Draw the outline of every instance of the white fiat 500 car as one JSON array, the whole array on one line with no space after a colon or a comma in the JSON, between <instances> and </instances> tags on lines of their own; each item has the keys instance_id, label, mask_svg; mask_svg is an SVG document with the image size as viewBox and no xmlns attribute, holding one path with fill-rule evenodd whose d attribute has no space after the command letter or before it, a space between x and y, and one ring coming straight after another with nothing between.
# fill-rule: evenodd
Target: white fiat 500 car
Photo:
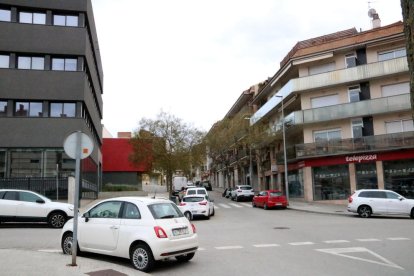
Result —
<instances>
[{"instance_id":1,"label":"white fiat 500 car","mask_svg":"<svg viewBox=\"0 0 414 276\"><path fill-rule=\"evenodd\" d=\"M133 267L141 271L148 272L154 267L155 261L173 257L182 262L192 259L199 245L197 232L195 228L171 200L142 197L119 197L104 200L95 205L85 212L78 220L77 247L80 252L90 252L126 258L130 259ZM61 231L61 246L64 254L71 254L73 241L73 220L69 220Z\"/></svg>"},{"instance_id":2,"label":"white fiat 500 car","mask_svg":"<svg viewBox=\"0 0 414 276\"><path fill-rule=\"evenodd\" d=\"M26 190L6 189L0 189L0 222L47 222L52 228L62 228L67 220L73 217L74 213L74 206L71 204L56 202L52 201L46 197L35 192Z\"/></svg>"},{"instance_id":3,"label":"white fiat 500 car","mask_svg":"<svg viewBox=\"0 0 414 276\"><path fill-rule=\"evenodd\" d=\"M215 213L213 200L210 199L208 195L199 194L197 195L190 195L184 196L179 205L179 208L184 215L191 221L194 217L200 216L210 220L210 216L214 216Z\"/></svg>"},{"instance_id":4,"label":"white fiat 500 car","mask_svg":"<svg viewBox=\"0 0 414 276\"><path fill-rule=\"evenodd\" d=\"M356 190L349 198L347 210L350 212L358 213L360 217L367 218L373 215L408 215L414 218L414 199L407 199L399 194L391 190L369 189Z\"/></svg>"}]
</instances>

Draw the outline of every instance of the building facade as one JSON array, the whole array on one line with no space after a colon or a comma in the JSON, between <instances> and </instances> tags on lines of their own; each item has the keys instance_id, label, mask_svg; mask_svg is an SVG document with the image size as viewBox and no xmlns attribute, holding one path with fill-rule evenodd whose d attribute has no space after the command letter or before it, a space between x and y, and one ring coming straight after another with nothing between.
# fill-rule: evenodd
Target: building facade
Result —
<instances>
[{"instance_id":1,"label":"building facade","mask_svg":"<svg viewBox=\"0 0 414 276\"><path fill-rule=\"evenodd\" d=\"M414 131L410 99L410 75L407 63L403 25L400 21L382 28L377 20L372 29L365 31L358 31L354 28L298 42L282 61L278 70L249 102L249 106L255 107L250 120L250 127L261 125L269 136L254 151L252 159L257 169L257 177L258 189L273 188L284 190L287 185L289 197L312 201L344 202L354 190L366 188L384 188L394 190L409 198L414 198ZM211 164L215 164L220 167L220 161L211 160ZM285 175L286 168L288 172L286 181Z\"/></svg>"},{"instance_id":2,"label":"building facade","mask_svg":"<svg viewBox=\"0 0 414 276\"><path fill-rule=\"evenodd\" d=\"M95 147L91 155L82 161L82 179L92 185L99 185L101 176L102 153L101 155L103 106L102 98L103 88L103 72L91 1L87 0L56 1L50 0L28 1L24 0L0 0L0 174L0 178L42 178L72 175L75 168L75 162L64 153L63 147L64 139L70 134L76 131L82 131L92 138Z\"/></svg>"}]
</instances>

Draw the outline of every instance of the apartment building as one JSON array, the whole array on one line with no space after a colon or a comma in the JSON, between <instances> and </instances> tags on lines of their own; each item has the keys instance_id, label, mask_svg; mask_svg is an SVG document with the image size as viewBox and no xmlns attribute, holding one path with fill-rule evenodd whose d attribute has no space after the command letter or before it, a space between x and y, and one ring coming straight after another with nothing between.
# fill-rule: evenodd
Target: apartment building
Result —
<instances>
[{"instance_id":1,"label":"apartment building","mask_svg":"<svg viewBox=\"0 0 414 276\"><path fill-rule=\"evenodd\" d=\"M63 149L64 139L73 132L79 130L91 137L94 143L93 153L86 159L82 160L82 180L96 186L100 183L102 156L101 152L103 104L102 100L103 86L103 73L91 1L87 0L75 0L67 1L45 0L30 1L24 0L0 0L0 173L0 179L34 179L72 175L75 168L75 162L66 155Z\"/></svg>"},{"instance_id":2,"label":"apartment building","mask_svg":"<svg viewBox=\"0 0 414 276\"><path fill-rule=\"evenodd\" d=\"M410 198L414 197L414 132L410 99L409 72L406 58L405 41L402 21L382 27L377 22L373 22L374 28L366 31L358 31L354 28L299 42L295 45L282 61L279 69L262 90L253 99L251 104L259 106L249 121L251 126L258 124L265 125L272 139L257 152L260 186L284 189L285 175L283 136L283 123L285 127L289 194L290 198L302 198L307 201L323 201L328 200L342 202L356 189L369 188L384 188L396 191ZM266 166L262 160L268 160Z\"/></svg>"}]
</instances>

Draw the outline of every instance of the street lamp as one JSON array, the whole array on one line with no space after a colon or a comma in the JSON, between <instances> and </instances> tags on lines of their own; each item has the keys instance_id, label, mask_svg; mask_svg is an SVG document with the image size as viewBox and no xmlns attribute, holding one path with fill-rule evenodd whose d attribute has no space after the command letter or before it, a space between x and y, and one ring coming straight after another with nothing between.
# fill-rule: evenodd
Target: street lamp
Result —
<instances>
[{"instance_id":1,"label":"street lamp","mask_svg":"<svg viewBox=\"0 0 414 276\"><path fill-rule=\"evenodd\" d=\"M281 108L282 116L281 114L282 124L283 143L284 157L284 162L285 180L285 186L286 198L289 203L289 199L288 180L288 169L287 162L286 143L285 130L284 113L284 109L283 96L279 95L281 96L275 96L281 98L281 102L282 104Z\"/></svg>"}]
</instances>

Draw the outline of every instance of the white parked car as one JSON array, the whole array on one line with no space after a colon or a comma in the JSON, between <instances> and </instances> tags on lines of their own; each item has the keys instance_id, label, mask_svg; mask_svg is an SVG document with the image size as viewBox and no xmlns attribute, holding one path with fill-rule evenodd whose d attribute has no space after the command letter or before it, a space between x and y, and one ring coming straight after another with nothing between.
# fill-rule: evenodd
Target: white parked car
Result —
<instances>
[{"instance_id":1,"label":"white parked car","mask_svg":"<svg viewBox=\"0 0 414 276\"><path fill-rule=\"evenodd\" d=\"M80 252L90 252L126 258L130 259L133 266L138 270L148 272L154 267L155 261L173 257L182 262L192 259L199 245L197 232L195 228L172 201L164 199L141 197L119 197L101 201L89 209L79 218L78 225L77 239ZM64 254L72 254L73 220L69 220L62 229L61 238L61 246Z\"/></svg>"},{"instance_id":2,"label":"white parked car","mask_svg":"<svg viewBox=\"0 0 414 276\"><path fill-rule=\"evenodd\" d=\"M349 198L347 210L350 212L358 213L360 217L367 218L373 215L408 215L414 218L414 200L405 198L399 194L395 192L390 190L368 189L356 190Z\"/></svg>"},{"instance_id":3,"label":"white parked car","mask_svg":"<svg viewBox=\"0 0 414 276\"><path fill-rule=\"evenodd\" d=\"M26 190L6 189L0 189L0 222L47 222L52 228L61 228L67 220L73 217L74 213L74 206L71 204L57 202L53 202L46 197L35 192Z\"/></svg>"},{"instance_id":4,"label":"white parked car","mask_svg":"<svg viewBox=\"0 0 414 276\"><path fill-rule=\"evenodd\" d=\"M210 199L208 195L200 194L195 195L190 195L184 196L179 205L179 208L184 215L191 221L194 217L200 216L208 219L215 214L214 206L214 202Z\"/></svg>"},{"instance_id":5,"label":"white parked car","mask_svg":"<svg viewBox=\"0 0 414 276\"><path fill-rule=\"evenodd\" d=\"M231 190L230 194L230 198L233 200L238 201L242 199L252 200L254 196L254 192L253 188L249 185L237 185Z\"/></svg>"}]
</instances>

